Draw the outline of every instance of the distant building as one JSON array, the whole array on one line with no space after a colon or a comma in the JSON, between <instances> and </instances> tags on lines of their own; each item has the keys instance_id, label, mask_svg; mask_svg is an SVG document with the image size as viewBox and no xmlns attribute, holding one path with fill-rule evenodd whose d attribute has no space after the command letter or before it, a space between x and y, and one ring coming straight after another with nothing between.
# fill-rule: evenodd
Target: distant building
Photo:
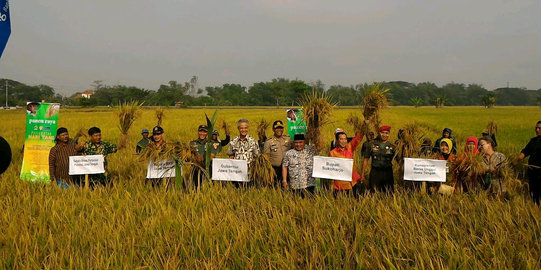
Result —
<instances>
[{"instance_id":1,"label":"distant building","mask_svg":"<svg viewBox=\"0 0 541 270\"><path fill-rule=\"evenodd\" d=\"M89 99L94 93L94 90L87 90L75 96L75 99L85 98Z\"/></svg>"},{"instance_id":2,"label":"distant building","mask_svg":"<svg viewBox=\"0 0 541 270\"><path fill-rule=\"evenodd\" d=\"M177 101L179 102L175 102L175 107L179 108L183 106L181 105L185 104L181 101Z\"/></svg>"}]
</instances>

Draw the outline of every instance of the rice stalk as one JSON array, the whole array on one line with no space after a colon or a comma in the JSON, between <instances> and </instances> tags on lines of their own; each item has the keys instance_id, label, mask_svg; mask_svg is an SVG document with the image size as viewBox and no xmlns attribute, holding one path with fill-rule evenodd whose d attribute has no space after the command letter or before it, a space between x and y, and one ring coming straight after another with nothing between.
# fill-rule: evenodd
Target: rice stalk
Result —
<instances>
[{"instance_id":1,"label":"rice stalk","mask_svg":"<svg viewBox=\"0 0 541 270\"><path fill-rule=\"evenodd\" d=\"M136 119L140 117L142 112L141 113L141 108L143 104L136 101L121 103L119 107L116 112L117 118L118 116L119 123L118 127L121 133L120 144L119 142L118 148L121 149L127 146L128 137L128 133L130 128Z\"/></svg>"},{"instance_id":2,"label":"rice stalk","mask_svg":"<svg viewBox=\"0 0 541 270\"><path fill-rule=\"evenodd\" d=\"M225 120L221 120L221 121L220 125L226 135L230 135L230 126Z\"/></svg>"},{"instance_id":3,"label":"rice stalk","mask_svg":"<svg viewBox=\"0 0 541 270\"><path fill-rule=\"evenodd\" d=\"M254 183L254 185L259 187L268 186L272 186L274 182L276 175L275 171L272 166L269 155L265 154L262 154L255 158L250 167L249 170L250 181Z\"/></svg>"},{"instance_id":4,"label":"rice stalk","mask_svg":"<svg viewBox=\"0 0 541 270\"><path fill-rule=\"evenodd\" d=\"M266 136L266 131L268 128L270 124L265 118L262 118L257 124L257 132L259 140L263 140Z\"/></svg>"},{"instance_id":5,"label":"rice stalk","mask_svg":"<svg viewBox=\"0 0 541 270\"><path fill-rule=\"evenodd\" d=\"M498 130L498 126L496 122L494 121L492 121L487 125L486 130L490 135L496 135L496 134Z\"/></svg>"},{"instance_id":6,"label":"rice stalk","mask_svg":"<svg viewBox=\"0 0 541 270\"><path fill-rule=\"evenodd\" d=\"M303 117L307 126L306 133L306 138L309 143L315 147L318 152L324 148L324 142L321 134L321 130L326 124L330 123L330 118L336 104L332 102L330 97L323 92L318 92L314 91L310 94L306 94L303 98L301 102L303 113Z\"/></svg>"},{"instance_id":7,"label":"rice stalk","mask_svg":"<svg viewBox=\"0 0 541 270\"><path fill-rule=\"evenodd\" d=\"M368 85L365 89L363 99L363 115L365 119L369 119L375 130L378 130L381 124L381 118L380 113L383 109L387 107L389 103L387 97L387 95L390 89L386 88L383 89L381 83L373 83L375 84Z\"/></svg>"},{"instance_id":8,"label":"rice stalk","mask_svg":"<svg viewBox=\"0 0 541 270\"><path fill-rule=\"evenodd\" d=\"M157 126L162 126L163 119L165 118L165 115L163 107L159 106L155 111L155 113L157 120Z\"/></svg>"}]
</instances>

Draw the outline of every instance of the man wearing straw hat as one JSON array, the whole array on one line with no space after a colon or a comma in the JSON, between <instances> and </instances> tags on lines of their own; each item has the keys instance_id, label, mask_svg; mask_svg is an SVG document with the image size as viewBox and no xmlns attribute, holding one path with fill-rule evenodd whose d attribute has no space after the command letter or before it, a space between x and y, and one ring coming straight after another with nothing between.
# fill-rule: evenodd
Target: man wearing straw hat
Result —
<instances>
[{"instance_id":1,"label":"man wearing straw hat","mask_svg":"<svg viewBox=\"0 0 541 270\"><path fill-rule=\"evenodd\" d=\"M273 127L274 136L265 141L263 153L269 155L272 166L275 171L276 175L274 184L277 188L281 185L282 181L282 162L286 152L292 148L291 137L287 135L283 135L284 130L284 126L282 121L278 120L273 123L272 129Z\"/></svg>"}]
</instances>

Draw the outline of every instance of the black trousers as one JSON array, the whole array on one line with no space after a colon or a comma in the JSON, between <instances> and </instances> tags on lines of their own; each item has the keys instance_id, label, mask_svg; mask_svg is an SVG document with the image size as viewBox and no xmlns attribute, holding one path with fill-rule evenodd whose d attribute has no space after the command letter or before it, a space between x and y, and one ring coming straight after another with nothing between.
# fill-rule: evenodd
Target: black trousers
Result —
<instances>
[{"instance_id":1,"label":"black trousers","mask_svg":"<svg viewBox=\"0 0 541 270\"><path fill-rule=\"evenodd\" d=\"M274 172L275 170L276 175L274 179L274 184L273 184L275 188L280 188L282 185L282 179L283 181L282 172L282 166L273 166Z\"/></svg>"},{"instance_id":2,"label":"black trousers","mask_svg":"<svg viewBox=\"0 0 541 270\"><path fill-rule=\"evenodd\" d=\"M369 184L371 192L378 191L393 193L394 191L394 178L393 171L392 167L386 168L376 168L372 167L370 173L370 177Z\"/></svg>"},{"instance_id":3,"label":"black trousers","mask_svg":"<svg viewBox=\"0 0 541 270\"><path fill-rule=\"evenodd\" d=\"M540 206L541 192L541 169L532 168L528 168L529 187L530 191L530 195L535 203Z\"/></svg>"}]
</instances>

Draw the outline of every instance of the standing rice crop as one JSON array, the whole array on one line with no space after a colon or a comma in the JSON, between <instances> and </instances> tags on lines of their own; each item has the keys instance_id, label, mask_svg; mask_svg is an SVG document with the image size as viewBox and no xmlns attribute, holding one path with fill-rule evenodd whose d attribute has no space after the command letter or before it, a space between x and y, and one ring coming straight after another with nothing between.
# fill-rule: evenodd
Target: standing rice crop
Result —
<instances>
[{"instance_id":1,"label":"standing rice crop","mask_svg":"<svg viewBox=\"0 0 541 270\"><path fill-rule=\"evenodd\" d=\"M330 123L330 118L336 104L331 102L330 96L329 96L322 92L313 91L312 93L304 96L301 102L303 112L303 116L307 126L306 135L308 142L316 148L319 153L324 147L323 139L321 135L321 130L326 124Z\"/></svg>"},{"instance_id":2,"label":"standing rice crop","mask_svg":"<svg viewBox=\"0 0 541 270\"><path fill-rule=\"evenodd\" d=\"M119 148L123 148L127 146L128 136L128 132L135 120L141 116L141 108L143 104L142 102L140 105L138 101L133 101L129 103L128 102L122 103L120 105L116 112L119 120L119 125L118 127L121 133L120 142L118 146Z\"/></svg>"}]
</instances>

